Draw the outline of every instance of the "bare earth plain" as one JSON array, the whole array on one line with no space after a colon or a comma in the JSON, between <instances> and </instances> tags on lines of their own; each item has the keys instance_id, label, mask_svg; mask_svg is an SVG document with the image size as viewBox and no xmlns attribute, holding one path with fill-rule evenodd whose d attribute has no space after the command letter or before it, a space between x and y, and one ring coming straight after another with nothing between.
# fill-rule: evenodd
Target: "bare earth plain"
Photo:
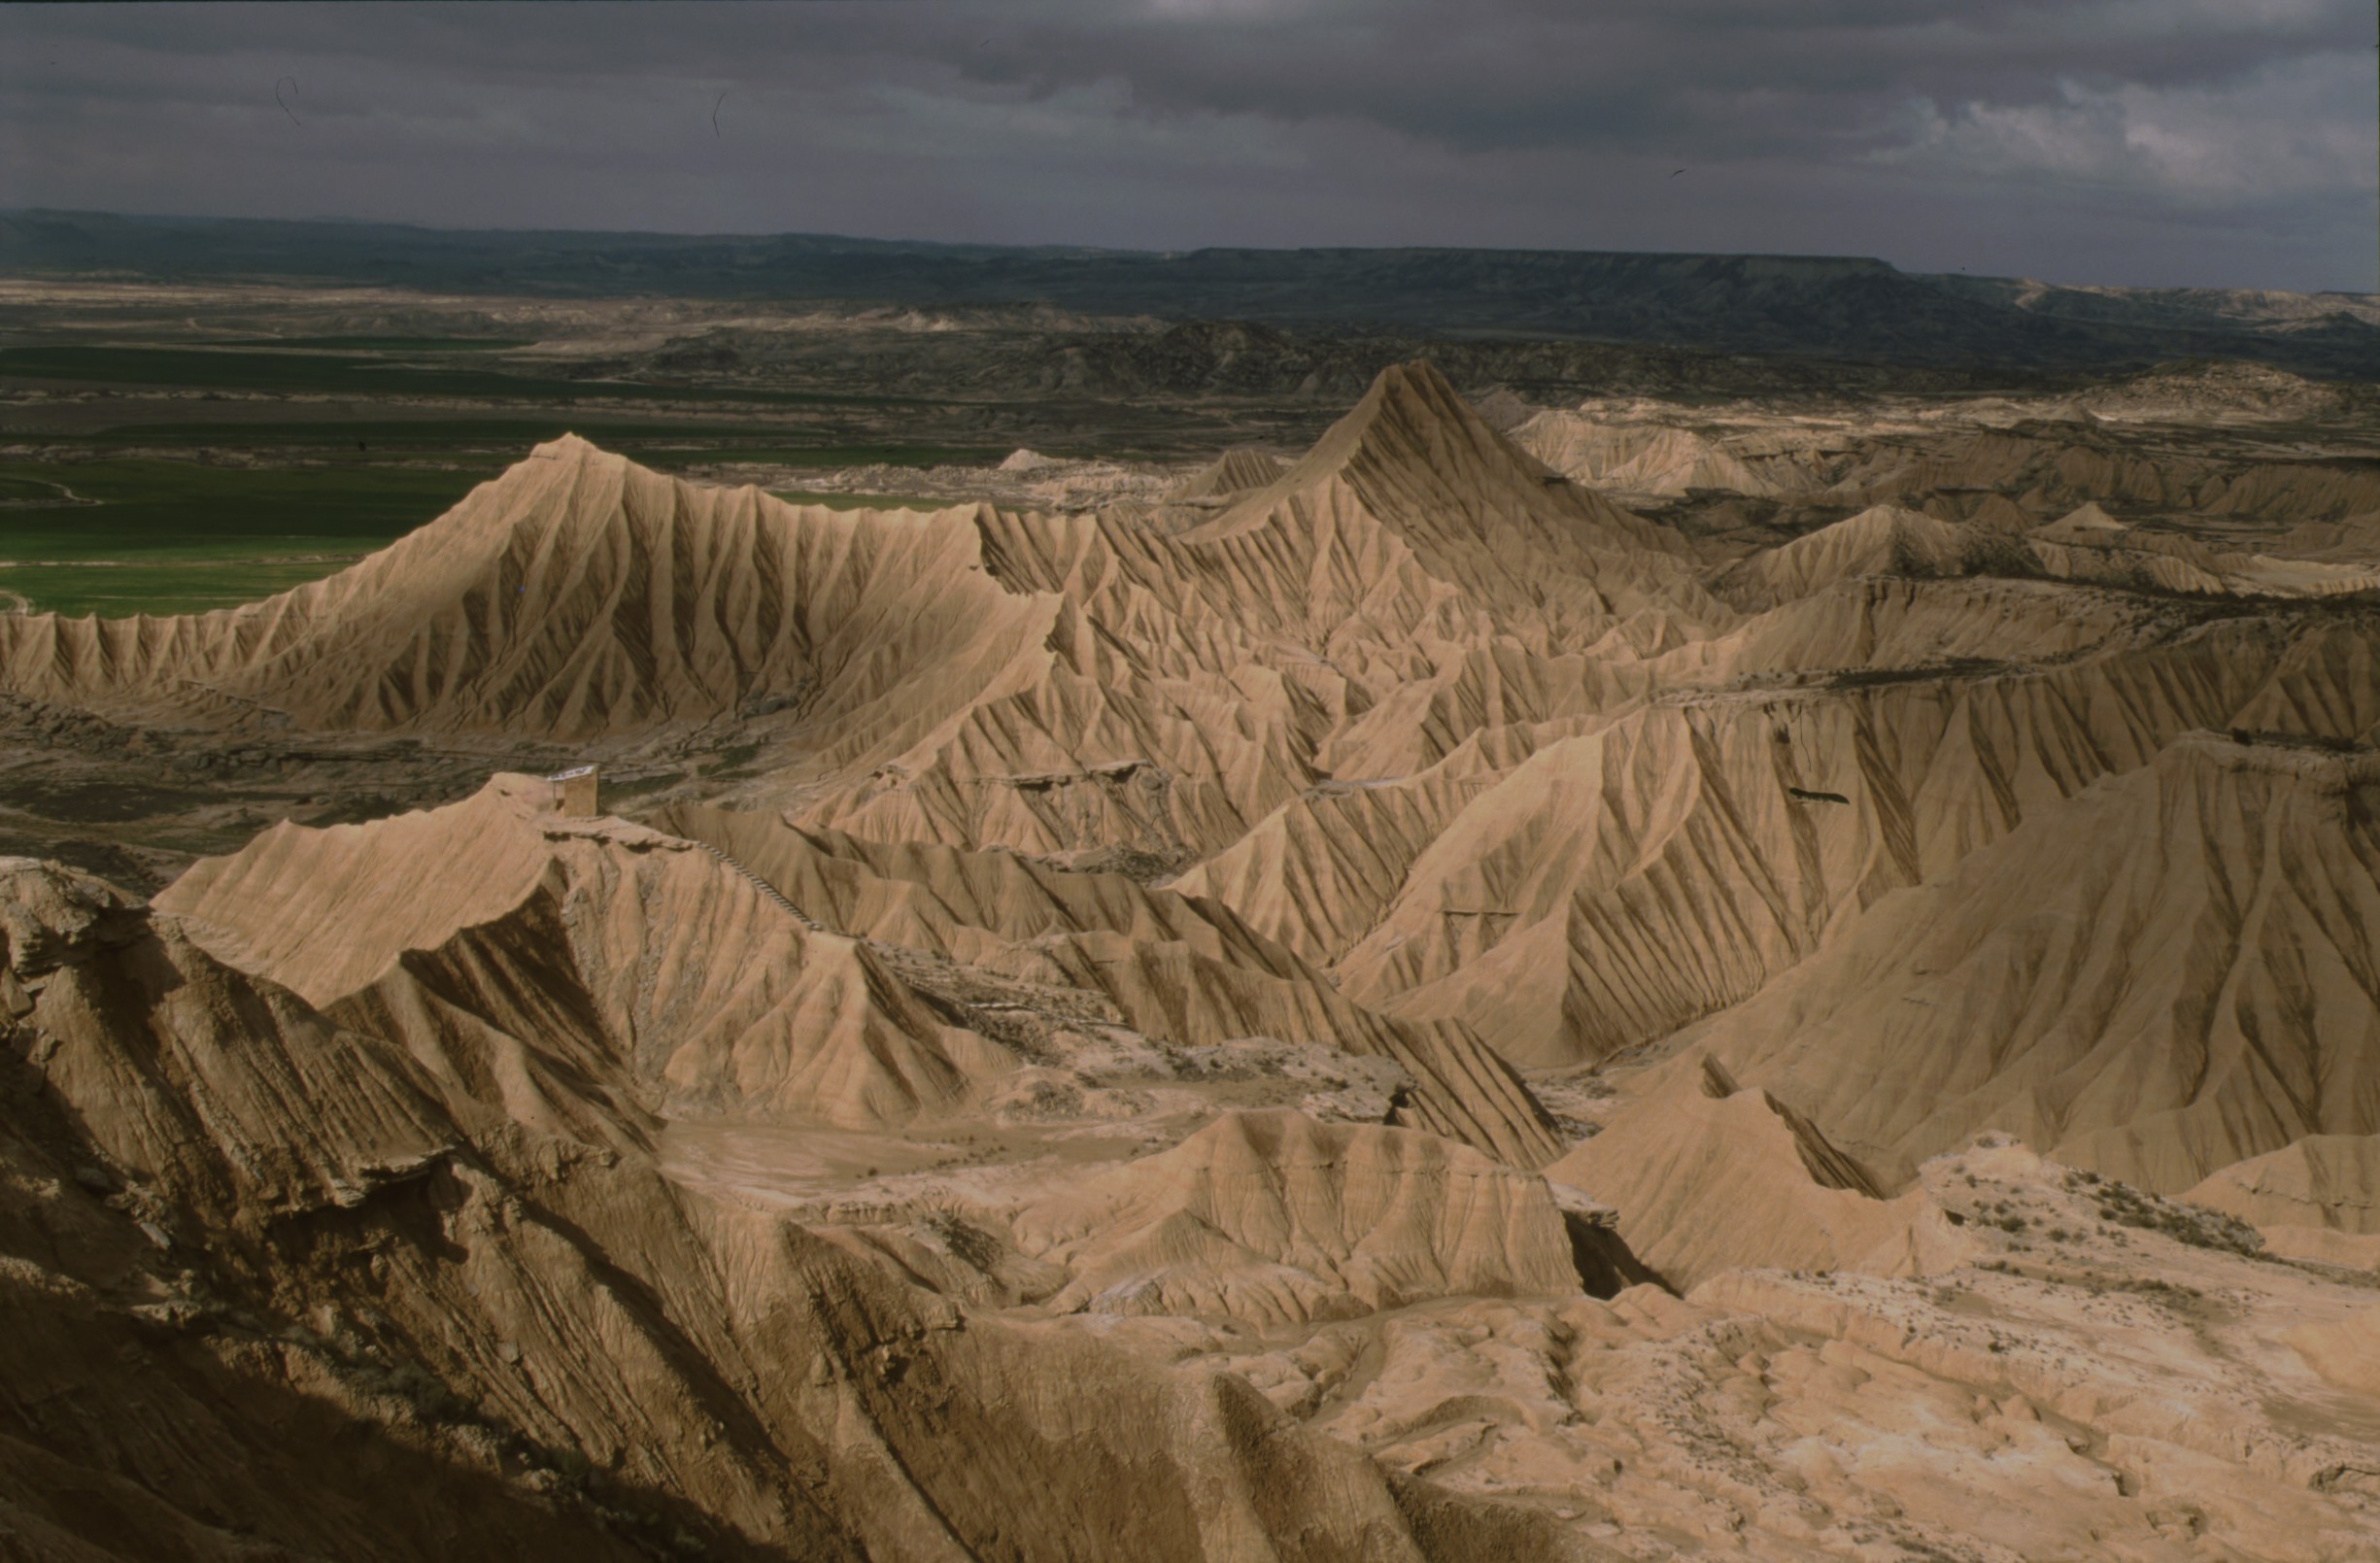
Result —
<instances>
[{"instance_id":1,"label":"bare earth plain","mask_svg":"<svg viewBox=\"0 0 2380 1563\"><path fill-rule=\"evenodd\" d=\"M1790 1559L2328 1563L2380 1558L2380 426L2370 387L2227 361L2001 386L1701 363L1668 395L1658 360L1433 352L1359 375L1309 343L1013 313L765 315L712 306L523 303L89 285L0 296L14 323L74 315L81 336L10 349L0 501L44 518L0 625L0 1559ZM442 514L317 524L337 549L127 529L132 482L259 471L453 485ZM228 606L112 617L40 611L52 572L276 565ZM936 363L1013 361L1028 343L1037 381L913 394ZM245 390L183 359L91 357L103 326L144 351L235 357ZM565 812L551 772L599 765L600 809ZM597 388L558 417L531 367Z\"/></svg>"}]
</instances>

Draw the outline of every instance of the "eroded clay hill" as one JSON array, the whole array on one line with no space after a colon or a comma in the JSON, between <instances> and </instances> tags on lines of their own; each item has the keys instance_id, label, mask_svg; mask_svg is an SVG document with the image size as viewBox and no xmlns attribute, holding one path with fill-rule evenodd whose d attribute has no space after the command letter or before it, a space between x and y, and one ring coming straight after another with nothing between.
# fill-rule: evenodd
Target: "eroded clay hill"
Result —
<instances>
[{"instance_id":1,"label":"eroded clay hill","mask_svg":"<svg viewBox=\"0 0 2380 1563\"><path fill-rule=\"evenodd\" d=\"M745 703L806 697L826 713L857 713L891 695L924 720L975 693L948 683L968 662L987 673L1047 631L1045 612L984 582L972 528L963 515L880 519L787 506L755 490L709 490L655 474L569 436L543 447L432 524L340 574L254 605L187 618L105 621L16 616L0 637L7 686L29 695L131 710L165 704L263 708L316 729L486 729L579 735L718 717ZM865 731L886 721L881 708L860 720Z\"/></svg>"},{"instance_id":2,"label":"eroded clay hill","mask_svg":"<svg viewBox=\"0 0 2380 1563\"><path fill-rule=\"evenodd\" d=\"M177 731L564 741L606 765L610 814L567 817L552 783L504 773L444 806L315 830L284 822L190 867L147 904L52 864L0 863L0 1556L1425 1559L2380 1560L2380 523L2331 395L2258 378L2177 372L2057 405L1921 406L1881 422L1666 408L1481 418L1433 369L1402 366L1302 457L1236 450L1149 502L1087 511L826 511L671 480L563 439L354 570L229 614L119 624L0 616L0 686L18 698Z\"/></svg>"},{"instance_id":3,"label":"eroded clay hill","mask_svg":"<svg viewBox=\"0 0 2380 1563\"><path fill-rule=\"evenodd\" d=\"M755 491L711 491L647 472L573 438L552 443L427 527L340 575L258 604L187 619L99 621L16 615L0 623L0 686L36 698L123 712L269 713L308 730L459 731L586 738L775 713L797 737L774 790L809 798L808 818L877 837L1065 851L1121 841L1179 857L1220 847L1332 767L1403 768L1436 758L1473 731L1590 706L1630 686L1625 667L1727 616L1694 579L1678 539L1560 480L1483 425L1433 370L1392 370L1303 462L1178 538L1105 517L1012 514L982 507L894 515L793 508Z\"/></svg>"},{"instance_id":4,"label":"eroded clay hill","mask_svg":"<svg viewBox=\"0 0 2380 1563\"><path fill-rule=\"evenodd\" d=\"M386 1011L349 1002L343 1019L209 954L178 915L130 907L94 883L17 861L6 865L9 1033L34 1054L11 1053L10 1112L0 1122L0 1284L9 1302L0 1506L21 1557L250 1557L266 1535L278 1555L645 1557L657 1549L737 1557L969 1557L1023 1549L1038 1555L1494 1557L1514 1544L1588 1555L1541 1517L1390 1479L1353 1448L1295 1427L1236 1377L1152 1365L1079 1335L968 1315L786 1222L663 1180L634 1129L640 1060L535 1029L498 1048L481 1032L375 1027Z\"/></svg>"},{"instance_id":5,"label":"eroded clay hill","mask_svg":"<svg viewBox=\"0 0 2380 1563\"><path fill-rule=\"evenodd\" d=\"M2184 1193L2219 1170L2317 1137L2380 1135L2380 991L2372 931L2380 925L2380 772L2369 758L2195 735L2171 744L2150 766L2104 780L2034 817L1936 882L1880 898L1824 949L1745 1004L1687 1033L1685 1040L1813 1114L1848 1146L1905 1177L1915 1165L1989 1126L2017 1132L2064 1163L2162 1192Z\"/></svg>"}]
</instances>

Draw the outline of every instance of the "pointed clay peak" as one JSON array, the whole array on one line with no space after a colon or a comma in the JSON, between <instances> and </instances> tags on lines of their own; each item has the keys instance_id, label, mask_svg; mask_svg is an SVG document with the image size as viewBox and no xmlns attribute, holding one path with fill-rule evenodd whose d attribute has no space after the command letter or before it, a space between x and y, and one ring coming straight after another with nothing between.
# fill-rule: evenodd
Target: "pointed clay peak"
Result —
<instances>
[{"instance_id":1,"label":"pointed clay peak","mask_svg":"<svg viewBox=\"0 0 2380 1563\"><path fill-rule=\"evenodd\" d=\"M2117 533L2130 529L2125 524L2113 518L2095 501L2087 501L2042 529Z\"/></svg>"},{"instance_id":2,"label":"pointed clay peak","mask_svg":"<svg viewBox=\"0 0 2380 1563\"><path fill-rule=\"evenodd\" d=\"M533 447L527 460L559 460L578 462L614 455L575 432L566 432L560 436ZM625 457L615 458L624 460Z\"/></svg>"},{"instance_id":3,"label":"pointed clay peak","mask_svg":"<svg viewBox=\"0 0 2380 1563\"><path fill-rule=\"evenodd\" d=\"M1280 499L1341 478L1386 478L1393 487L1438 495L1476 495L1493 490L1533 492L1560 477L1483 421L1436 367L1421 359L1383 368L1360 401L1275 484L1247 493L1213 525L1227 529L1234 518L1267 509Z\"/></svg>"},{"instance_id":4,"label":"pointed clay peak","mask_svg":"<svg viewBox=\"0 0 2380 1563\"><path fill-rule=\"evenodd\" d=\"M1284 476L1284 485L1300 486L1342 469L1366 451L1380 455L1422 456L1446 437L1479 449L1502 447L1530 465L1538 464L1506 442L1464 401L1445 376L1426 360L1415 360L1383 368L1358 403Z\"/></svg>"}]
</instances>

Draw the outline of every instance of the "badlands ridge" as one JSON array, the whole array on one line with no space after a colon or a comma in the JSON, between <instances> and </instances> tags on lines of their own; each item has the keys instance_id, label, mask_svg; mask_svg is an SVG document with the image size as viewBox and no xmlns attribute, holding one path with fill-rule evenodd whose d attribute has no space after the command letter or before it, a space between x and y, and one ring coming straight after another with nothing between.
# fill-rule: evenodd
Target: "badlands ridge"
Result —
<instances>
[{"instance_id":1,"label":"badlands ridge","mask_svg":"<svg viewBox=\"0 0 2380 1563\"><path fill-rule=\"evenodd\" d=\"M550 742L624 773L692 764L595 818L562 814L547 781L506 772L447 806L319 829L282 822L143 900L61 864L0 859L0 1558L1611 1559L1650 1557L2314 1560L2380 1558L2380 485L2363 478L2118 462L2042 424L1938 440L1900 462L1544 411L1500 431L1425 365L1405 365L1296 460L1235 450L1157 501L1072 512L832 510L669 479L565 437L354 568L254 605L184 619L0 618L0 691L27 705L145 730ZM1763 547L1642 512L1711 491L1832 506L1840 518ZM2193 534L2202 516L2265 527L2255 547Z\"/></svg>"}]
</instances>

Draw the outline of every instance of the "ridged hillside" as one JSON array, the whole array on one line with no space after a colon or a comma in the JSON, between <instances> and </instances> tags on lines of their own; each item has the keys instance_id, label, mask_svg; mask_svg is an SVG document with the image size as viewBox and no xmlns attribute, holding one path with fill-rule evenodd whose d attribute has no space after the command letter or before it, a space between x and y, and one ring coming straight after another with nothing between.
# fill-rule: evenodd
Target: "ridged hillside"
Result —
<instances>
[{"instance_id":1,"label":"ridged hillside","mask_svg":"<svg viewBox=\"0 0 2380 1563\"><path fill-rule=\"evenodd\" d=\"M881 1127L955 1106L1008 1060L1000 1045L944 1022L855 941L807 929L748 879L691 843L631 825L562 820L544 806L549 788L528 778L498 777L477 798L437 811L319 832L282 827L229 859L203 861L155 900L225 962L287 985L323 1010L387 1036L433 1038L449 1058L471 1054L473 1075L503 1085L524 1116L556 1096L537 1060L564 1056L595 1077L615 1077L628 1104L673 1116L770 1112L855 1128Z\"/></svg>"},{"instance_id":2,"label":"ridged hillside","mask_svg":"<svg viewBox=\"0 0 2380 1563\"><path fill-rule=\"evenodd\" d=\"M338 1024L289 990L219 964L165 915L127 907L91 882L20 864L0 871L13 912L4 940L15 1034L41 1039L47 1087L38 1106L0 1117L0 1227L11 1327L0 1340L11 1393L0 1405L0 1513L28 1556L255 1556L258 1531L340 1557L396 1560L502 1545L513 1556L622 1560L652 1555L617 1504L667 1505L679 1549L739 1559L972 1556L1016 1534L1214 1563L1280 1546L1458 1563L1493 1555L1404 1512L1466 1501L1390 1481L1361 1453L1291 1425L1240 1379L1151 1365L1097 1342L959 1313L797 1227L664 1182L621 1113L635 1061L521 1036L518 1068L485 1075L427 1035L395 1037ZM64 1395L125 1413L124 1423L23 1411ZM1531 1521L1474 1509L1494 1534ZM549 1095L516 1098L524 1072Z\"/></svg>"},{"instance_id":3,"label":"ridged hillside","mask_svg":"<svg viewBox=\"0 0 2380 1563\"><path fill-rule=\"evenodd\" d=\"M2224 1166L2280 1150L2307 1136L2380 1134L2380 986L2369 930L2380 924L2379 776L2368 760L2199 735L2171 744L2151 764L2040 812L1937 882L1882 898L1826 948L1760 995L1687 1034L1741 1076L1803 1106L1848 1148L1897 1175L1984 1127L2011 1130L2061 1161L2148 1188L2180 1194Z\"/></svg>"},{"instance_id":4,"label":"ridged hillside","mask_svg":"<svg viewBox=\"0 0 2380 1563\"><path fill-rule=\"evenodd\" d=\"M1531 420L1517 390L1486 421L1432 367L1394 366L1294 462L1239 451L1172 472L1033 456L918 475L937 494L1135 495L1097 509L824 510L673 479L564 438L351 570L229 613L117 622L0 615L0 832L153 888L149 903L56 863L0 858L0 1558L426 1559L1588 1563L1676 1557L2307 1563L2375 1557L2380 1231L2380 556L2353 389L2176 371L2113 394L1885 397L1831 385L1824 404L1607 402ZM1279 352L1242 329L1149 327L1150 351ZM2221 403L2213 432L2161 422L2175 396ZM870 493L889 468L816 477Z\"/></svg>"}]
</instances>

